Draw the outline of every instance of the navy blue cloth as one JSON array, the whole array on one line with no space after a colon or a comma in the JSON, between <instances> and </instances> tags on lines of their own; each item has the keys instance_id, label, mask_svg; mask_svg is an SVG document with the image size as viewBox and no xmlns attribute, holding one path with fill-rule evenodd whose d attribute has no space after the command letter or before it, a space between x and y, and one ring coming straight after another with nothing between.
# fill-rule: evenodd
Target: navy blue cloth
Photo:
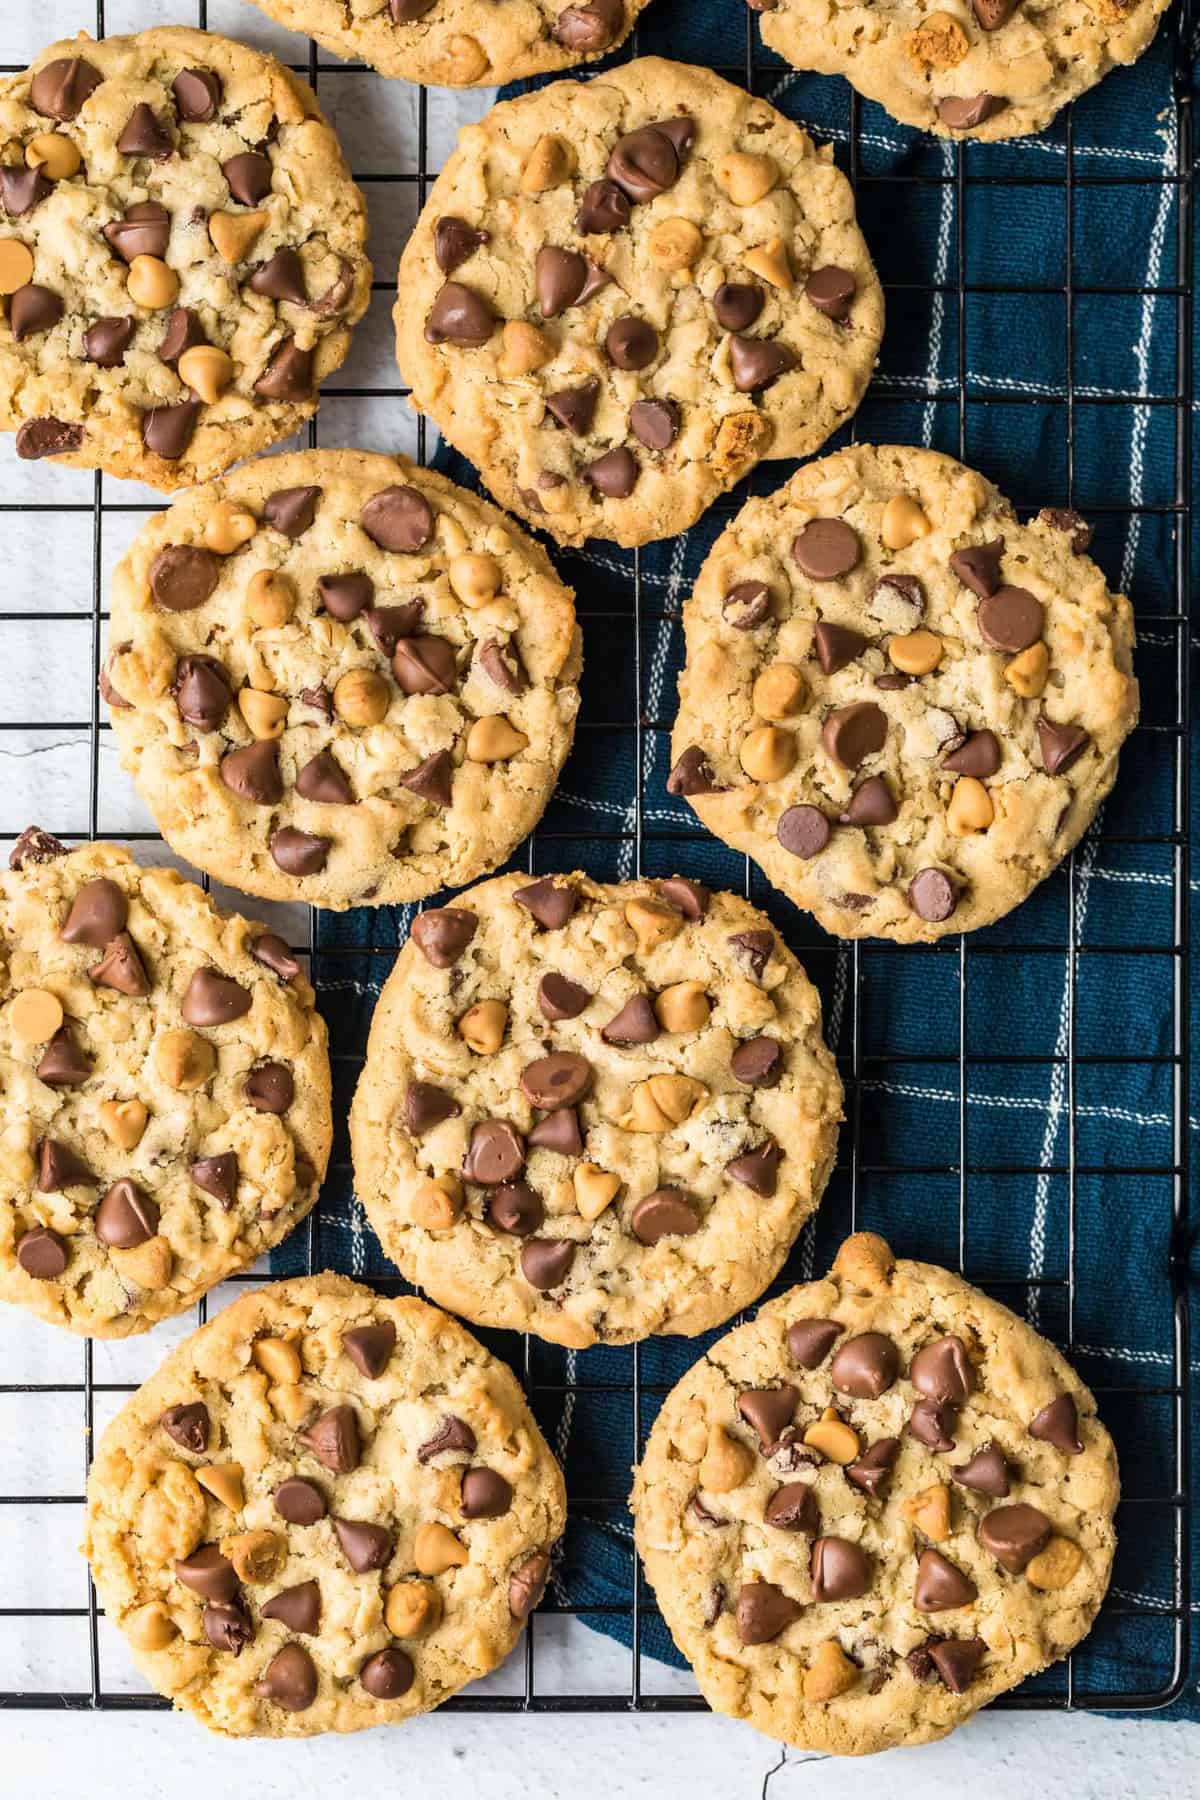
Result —
<instances>
[{"instance_id":1,"label":"navy blue cloth","mask_svg":"<svg viewBox=\"0 0 1200 1800\"><path fill-rule=\"evenodd\" d=\"M1169 1262L1173 1242L1176 1162L1199 1109L1195 1090L1176 1099L1172 1054L1197 1017L1176 1019L1177 911L1191 896L1173 839L1186 657L1181 661L1176 580L1178 409L1178 355L1179 153L1172 107L1174 17L1136 68L1116 73L1039 137L968 149L960 185L957 148L898 126L875 105L854 106L844 82L796 74L756 44L755 89L827 143L858 182L858 214L889 296L881 367L854 425L861 439L932 445L977 465L1024 511L1071 501L1095 522L1094 557L1136 604L1144 725L1127 744L1116 790L1072 859L1004 922L934 949L839 945L771 890L755 869L707 836L664 787L681 652L680 604L732 505L720 506L683 537L641 552L639 604L633 554L599 543L554 558L577 592L586 648L581 731L542 826L512 865L541 873L581 867L600 879L683 871L746 892L769 913L819 986L849 1092L840 1163L817 1219L802 1235L775 1290L822 1272L851 1227L880 1229L899 1252L962 1268L1063 1347L1094 1388L1120 1454L1125 1492L1111 1602L1074 1661L1075 1699L1119 1708L1132 1694L1167 1695L1175 1682L1175 1324ZM629 1644L634 1560L626 1497L630 1473L662 1395L711 1341L652 1340L635 1355L642 1417L633 1418L633 1350L560 1351L485 1332L489 1345L532 1378L534 1406L577 1497L551 1599ZM314 973L337 1056L336 1117L344 1122L374 1001L411 920L411 908L321 917ZM709 64L744 80L746 31L741 7L655 0L638 31L638 50ZM354 1198L342 1123L317 1222L317 1262L367 1279L392 1271ZM1169 1716L1197 1716L1196 1585L1186 1626L1185 1677ZM681 1663L643 1587L640 1641L644 1657ZM765 463L731 502L780 484L791 465ZM273 1256L278 1274L304 1266L303 1232ZM1163 293L1076 294L1068 331L1067 276L1077 288L1159 288ZM468 465L442 450L437 463L466 485L479 485ZM1067 1679L1059 1666L1029 1688L1061 1697ZM969 285L1046 291L955 294L961 276ZM1066 406L1067 358L1073 356L1074 406ZM1067 201L1068 130L1076 182ZM634 844L639 783L644 846Z\"/></svg>"}]
</instances>

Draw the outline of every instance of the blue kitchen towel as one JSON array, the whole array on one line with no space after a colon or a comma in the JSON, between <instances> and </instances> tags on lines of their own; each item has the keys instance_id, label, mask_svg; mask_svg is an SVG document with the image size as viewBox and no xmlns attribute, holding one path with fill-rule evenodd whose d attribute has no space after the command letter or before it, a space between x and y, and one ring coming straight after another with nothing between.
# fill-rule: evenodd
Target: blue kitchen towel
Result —
<instances>
[{"instance_id":1,"label":"blue kitchen towel","mask_svg":"<svg viewBox=\"0 0 1200 1800\"><path fill-rule=\"evenodd\" d=\"M988 930L932 948L838 944L771 890L755 869L705 835L664 786L681 651L680 606L731 506L720 506L683 537L632 554L600 542L554 559L577 593L586 649L580 733L542 827L513 863L540 873L581 867L602 880L634 874L641 788L642 872L687 872L746 892L768 912L818 984L849 1092L841 1158L818 1218L803 1234L775 1291L823 1271L851 1227L880 1229L900 1253L958 1266L1070 1351L1117 1440L1125 1486L1111 1603L1073 1663L1074 1700L1118 1709L1174 1696L1169 1716L1197 1717L1199 1581L1181 1630L1175 1572L1189 1537L1177 1499L1176 1312L1169 1271L1193 1254L1173 1208L1198 1096L1177 1091L1176 1053L1193 1027L1176 947L1194 891L1178 840L1189 642L1176 584L1180 369L1181 193L1172 82L1187 64L1171 18L1138 66L1113 75L1041 136L993 146L959 148L905 129L837 81L797 74L755 45L755 89L826 142L857 181L859 216L888 293L888 322L878 375L855 422L860 438L937 446L984 470L1023 511L1071 501L1095 522L1092 554L1137 607L1143 724L1126 747L1117 789L1072 859L1011 916ZM487 1332L489 1345L525 1373L539 1418L566 1471L572 1516L549 1599L628 1645L635 1635L629 1477L662 1394L715 1338L574 1353ZM377 993L412 919L408 907L318 918L314 975L332 1036L339 1139L315 1226L315 1261L367 1279L393 1273L353 1194L344 1122ZM744 80L747 32L741 8L655 0L637 33L637 49L707 64ZM643 1657L682 1666L643 1583L636 1636ZM271 1259L279 1275L305 1266L303 1231ZM764 464L744 491L770 492L791 466ZM467 463L441 449L437 463L465 485L479 485ZM1062 1698L1067 1680L1060 1667L1023 1692ZM642 1691L655 1692L654 1663L641 1662ZM1196 1330L1178 1353L1196 1366Z\"/></svg>"}]
</instances>

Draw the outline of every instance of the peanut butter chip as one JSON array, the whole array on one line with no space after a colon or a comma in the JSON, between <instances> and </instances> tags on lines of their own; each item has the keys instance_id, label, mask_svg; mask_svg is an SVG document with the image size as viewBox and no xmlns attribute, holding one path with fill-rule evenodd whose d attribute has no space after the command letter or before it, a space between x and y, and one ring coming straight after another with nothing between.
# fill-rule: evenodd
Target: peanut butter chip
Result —
<instances>
[{"instance_id":1,"label":"peanut butter chip","mask_svg":"<svg viewBox=\"0 0 1200 1800\"><path fill-rule=\"evenodd\" d=\"M0 294L11 295L31 281L34 270L34 259L27 246L18 239L0 239Z\"/></svg>"},{"instance_id":2,"label":"peanut butter chip","mask_svg":"<svg viewBox=\"0 0 1200 1800\"><path fill-rule=\"evenodd\" d=\"M14 1035L26 1043L39 1044L48 1042L62 1026L64 1017L62 1005L54 994L42 989L30 988L17 995L10 1005L9 1018Z\"/></svg>"}]
</instances>

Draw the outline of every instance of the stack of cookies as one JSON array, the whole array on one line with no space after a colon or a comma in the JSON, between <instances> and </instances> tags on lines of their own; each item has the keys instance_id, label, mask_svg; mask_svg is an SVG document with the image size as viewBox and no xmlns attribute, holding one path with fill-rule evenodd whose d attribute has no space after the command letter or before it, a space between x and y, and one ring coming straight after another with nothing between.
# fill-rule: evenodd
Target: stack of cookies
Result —
<instances>
[{"instance_id":1,"label":"stack of cookies","mask_svg":"<svg viewBox=\"0 0 1200 1800\"><path fill-rule=\"evenodd\" d=\"M115 572L100 685L122 757L168 846L197 869L250 897L341 910L449 898L419 913L379 1001L349 1122L359 1197L388 1257L436 1306L321 1273L248 1292L174 1351L104 1433L90 1476L86 1550L105 1609L155 1688L223 1734L287 1736L406 1720L497 1666L544 1593L567 1513L561 1474L513 1376L454 1319L530 1333L573 1350L711 1331L760 1298L823 1198L844 1099L813 986L765 912L688 874L607 884L579 872L495 876L537 825L573 746L583 649L572 593L535 537L637 546L681 533L763 460L812 456L855 413L876 364L885 309L848 181L800 127L708 70L641 58L501 104L462 133L403 250L395 351L414 403L477 466L495 505L400 457L314 448L230 465L293 435L344 358L371 292L364 204L310 89L266 55L204 32L165 28L57 45L0 87L0 419L18 453L186 491L142 530ZM960 1278L854 1234L827 1279L791 1289L717 1342L663 1402L632 1491L638 1545L665 1619L711 1704L787 1742L852 1754L935 1737L1080 1641L1111 1575L1117 1464L1091 1395L1051 1345ZM929 449L858 445L809 462L771 497L748 500L713 545L684 609L686 654L667 790L835 937L928 942L1011 912L1075 845L1111 787L1137 708L1131 609L1089 558L1086 523L1054 508L1023 524L985 477ZM111 844L67 845L31 826L0 881L0 1297L77 1333L120 1338L177 1314L281 1241L316 1204L334 1133L326 1031L301 959L282 937ZM762 0L764 38L803 67L843 73L905 121L987 139L1029 131L1153 36L1160 0L1137 0L1089 52L1053 0L975 7L972 20L902 4L819 19L805 0ZM259 0L271 16L392 77L480 86L599 59L631 31L642 2Z\"/></svg>"}]
</instances>

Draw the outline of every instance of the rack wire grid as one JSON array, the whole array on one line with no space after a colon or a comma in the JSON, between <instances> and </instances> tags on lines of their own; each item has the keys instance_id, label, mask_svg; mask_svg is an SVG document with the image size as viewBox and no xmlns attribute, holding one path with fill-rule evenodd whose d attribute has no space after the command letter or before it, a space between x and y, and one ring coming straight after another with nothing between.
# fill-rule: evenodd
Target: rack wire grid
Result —
<instances>
[{"instance_id":1,"label":"rack wire grid","mask_svg":"<svg viewBox=\"0 0 1200 1800\"><path fill-rule=\"evenodd\" d=\"M1142 1618L1162 1633L1146 1680L1094 1682L1078 1673L1079 1653L995 1704L1015 1708L1153 1710L1181 1695L1188 1680L1191 1583L1188 1308L1189 684L1193 465L1192 450L1193 146L1189 63L1190 11L1184 7L1163 28L1174 35L1173 159L1154 174L1079 172L1071 111L1066 114L1062 173L1016 176L988 173L977 144L942 145L939 169L870 171L863 156L863 102L845 86L844 164L862 206L873 186L902 220L907 201L923 188L953 189L954 277L884 283L886 292L936 299L957 322L957 382L929 396L929 405L953 410L959 456L968 461L978 409L1033 404L1019 392L978 393L968 378L968 308L979 295L1057 296L1065 319L1063 392L1037 402L1065 413L1065 487L1046 501L1073 505L1079 392L1075 355L1077 305L1091 295L1114 294L1174 301L1174 393L1087 394L1086 405L1141 406L1164 414L1173 433L1174 491L1167 500L1130 504L1126 471L1111 469L1112 495L1087 504L1088 516L1122 520L1140 512L1173 524L1170 610L1152 613L1173 706L1137 729L1165 746L1171 795L1166 828L1107 840L1161 848L1171 897L1163 933L1153 941L1107 945L1079 941L1076 852L1068 862L1065 941L1026 942L1019 928L995 941L944 940L935 950L829 940L809 920L802 945L787 932L828 1002L831 982L839 982L849 1044L839 1059L847 1089L847 1123L826 1209L836 1209L838 1233L874 1223L869 1192L898 1174L896 1164L873 1160L864 1129L864 1084L900 1062L940 1068L956 1082L957 1154L941 1163L904 1163L903 1175L948 1182L955 1195L957 1237L938 1246L938 1258L1016 1307L1055 1303L1061 1346L1073 1355L1081 1290L1076 1260L1077 1191L1085 1178L1160 1177L1170 1209L1160 1281L1169 1293L1170 1344L1162 1378L1151 1383L1092 1384L1104 1413L1107 1401L1159 1435L1161 1479L1145 1489L1132 1469L1117 1521L1127 1537L1164 1533L1170 1564L1170 1598L1109 1594L1097 1630ZM1055 1054L988 1058L1005 1066L1058 1067L1066 1125L1066 1160L997 1166L971 1160L968 1144L968 1070L981 1059L969 1050L969 973L977 959L1021 956L1065 959L1066 1039ZM629 1593L618 1603L573 1605L558 1584L531 1622L506 1691L467 1690L450 1707L499 1711L689 1711L705 1707L694 1689L658 1691L644 1669L646 1625L655 1611L626 1531ZM594 725L585 707L579 730L624 730L633 736L632 789L625 821L612 831L538 829L520 856L530 871L562 868L561 849L604 879L615 845L627 853L623 872L667 873L687 844L712 843L698 828L657 829L644 785L672 724L647 711L643 628L680 614L649 603L640 553L633 554L621 608L579 606L585 634L623 632L637 690L635 716L611 725ZM1075 279L1075 221L1081 193L1087 188L1143 188L1148 207L1167 191L1175 238L1175 281L1165 285L1096 286ZM0 1630L68 1631L86 1636L86 1678L42 1687L37 1650L26 1660L31 1679L0 1689L0 1708L145 1709L168 1702L129 1683L115 1633L107 1646L95 1591L80 1572L78 1604L0 1605ZM1082 1072L1141 1061L1164 1067L1171 1097L1169 1151L1151 1164L1093 1167L1077 1150L1077 1085ZM1160 1057L1084 1054L1076 1044L1076 990L1086 961L1117 954L1168 959L1168 1053ZM1063 281L983 284L966 279L968 204L1020 184L1062 194ZM997 1174L1066 1184L1066 1268L1036 1279L974 1264L968 1250L981 1179ZM118 514L150 514L158 505L97 474L88 501L0 502L0 514L27 512L88 517L91 539L91 709L87 720L54 728L87 740L87 819L39 817L38 822L66 840L101 836L102 721L96 687L105 621L105 530ZM873 981L888 981L889 958L950 958L957 992L957 1047L947 1053L871 1048L863 1025L870 956ZM113 1412L173 1341L170 1324L139 1340L144 1364L134 1378L103 1379L96 1362L110 1346L69 1342L70 1368L54 1357L54 1380L0 1383L9 1433L36 1431L51 1400L79 1408L85 1471L99 1412ZM618 1378L593 1383L573 1356L543 1380L536 1341L486 1333L521 1373L532 1404L598 1395L625 1402L630 1462L637 1460L663 1392L650 1345L623 1350ZM627 1642L625 1678L600 1691L540 1682L539 1638L563 1613L617 1629ZM396 944L360 946L333 941L335 921L308 908L307 933L292 931L332 1024L348 959L375 958L374 989L385 975ZM355 170L369 198L397 183L423 204L430 182L430 94L417 89L417 168ZM748 11L743 62L719 72L759 93L780 76L781 65L766 67ZM37 1521L59 1507L81 1522L82 1492L0 1493L0 1507L25 1509ZM366 68L320 58L311 44L306 61L292 64L319 92ZM572 1512L596 1520L622 1518L627 1494L572 1494ZM352 386L332 380L322 400L405 400L399 384ZM335 1091L349 1092L365 1046L335 1048ZM324 1267L320 1206L301 1229L307 1269ZM197 25L232 31L222 0L196 0ZM888 377L887 344L869 402L912 397ZM109 0L110 29L136 29L137 0ZM749 859L736 858L743 891L761 905L769 898ZM350 1179L343 1128L336 1135L331 1181ZM124 831L144 859L165 850L150 831ZM2 610L0 623L9 633L29 628L30 611ZM37 733L40 724L3 721L0 734ZM0 839L12 840L28 819L4 818ZM38 611L42 622L82 619L78 612ZM211 1299L219 1299L262 1273L247 1271ZM105 35L105 0L96 0L94 30ZM421 462L429 449L423 419L415 432ZM713 510L723 521L740 502L729 497ZM381 1277L381 1290L407 1289L398 1276ZM394 287L386 272L373 286L385 296ZM321 420L312 421L307 442L316 447ZM395 919L398 942L408 913Z\"/></svg>"}]
</instances>

